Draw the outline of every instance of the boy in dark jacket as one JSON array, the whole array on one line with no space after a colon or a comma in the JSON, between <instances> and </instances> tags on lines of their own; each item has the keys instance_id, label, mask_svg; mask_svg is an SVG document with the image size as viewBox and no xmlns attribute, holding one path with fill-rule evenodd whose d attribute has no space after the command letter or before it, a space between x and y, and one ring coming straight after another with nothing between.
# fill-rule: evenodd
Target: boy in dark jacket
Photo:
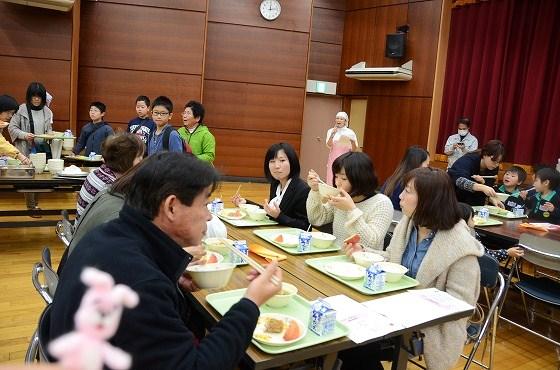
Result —
<instances>
[{"instance_id":1,"label":"boy in dark jacket","mask_svg":"<svg viewBox=\"0 0 560 370\"><path fill-rule=\"evenodd\" d=\"M92 121L84 126L81 131L78 141L73 150L73 154L79 154L83 148L85 156L89 156L92 153L101 153L101 145L106 138L114 133L114 131L108 123L103 120L106 112L106 105L101 102L92 102L90 105L89 115Z\"/></svg>"},{"instance_id":2,"label":"boy in dark jacket","mask_svg":"<svg viewBox=\"0 0 560 370\"><path fill-rule=\"evenodd\" d=\"M536 174L534 184L536 195L527 199L527 209L529 218L546 221L551 223L560 224L560 196L555 189L557 189L560 184L560 173L552 168L541 168Z\"/></svg>"},{"instance_id":3,"label":"boy in dark jacket","mask_svg":"<svg viewBox=\"0 0 560 370\"><path fill-rule=\"evenodd\" d=\"M144 144L147 144L149 136L155 127L155 123L150 116L150 99L146 96L141 95L137 97L135 110L136 108L137 117L129 121L127 128L128 132L135 134L140 137Z\"/></svg>"}]
</instances>

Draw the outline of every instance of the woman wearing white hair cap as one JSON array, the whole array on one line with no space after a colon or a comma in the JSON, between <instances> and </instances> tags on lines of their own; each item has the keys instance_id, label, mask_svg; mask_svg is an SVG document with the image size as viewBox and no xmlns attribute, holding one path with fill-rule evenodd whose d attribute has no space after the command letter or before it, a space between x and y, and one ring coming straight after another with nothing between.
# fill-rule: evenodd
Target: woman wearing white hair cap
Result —
<instances>
[{"instance_id":1,"label":"woman wearing white hair cap","mask_svg":"<svg viewBox=\"0 0 560 370\"><path fill-rule=\"evenodd\" d=\"M356 151L358 147L358 141L355 132L348 127L348 116L346 112L338 112L335 117L335 127L328 129L326 144L330 150L327 165L327 179L326 183L334 186L334 181L332 169L332 165L335 159L341 155L350 151Z\"/></svg>"}]
</instances>

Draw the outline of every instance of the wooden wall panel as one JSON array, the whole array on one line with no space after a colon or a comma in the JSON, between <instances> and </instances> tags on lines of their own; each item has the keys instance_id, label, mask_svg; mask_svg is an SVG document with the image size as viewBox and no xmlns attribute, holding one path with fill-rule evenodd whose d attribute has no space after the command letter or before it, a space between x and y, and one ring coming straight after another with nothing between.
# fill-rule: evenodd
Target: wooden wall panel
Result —
<instances>
[{"instance_id":1,"label":"wooden wall panel","mask_svg":"<svg viewBox=\"0 0 560 370\"><path fill-rule=\"evenodd\" d=\"M311 40L321 42L341 45L343 40L344 22L344 12L336 10L318 8L314 8L312 22Z\"/></svg>"},{"instance_id":2,"label":"wooden wall panel","mask_svg":"<svg viewBox=\"0 0 560 370\"><path fill-rule=\"evenodd\" d=\"M0 55L6 55L38 58L43 59L57 59L70 60L72 18L70 13L49 10L0 2L0 12L1 16L0 29Z\"/></svg>"},{"instance_id":3,"label":"wooden wall panel","mask_svg":"<svg viewBox=\"0 0 560 370\"><path fill-rule=\"evenodd\" d=\"M167 9L94 2L84 2L82 12L80 60L80 66L88 66L194 74L202 74L205 18L205 13Z\"/></svg>"},{"instance_id":4,"label":"wooden wall panel","mask_svg":"<svg viewBox=\"0 0 560 370\"><path fill-rule=\"evenodd\" d=\"M386 6L390 5L401 4L409 2L408 0L347 0L346 9L349 11L353 10L366 9L375 7Z\"/></svg>"},{"instance_id":5,"label":"wooden wall panel","mask_svg":"<svg viewBox=\"0 0 560 370\"><path fill-rule=\"evenodd\" d=\"M138 95L146 95L153 99L160 95L167 95L174 104L174 115L171 121L176 125L182 125L181 113L186 102L192 99L200 99L200 89L201 83L200 76L184 75L165 73L121 70L86 67L81 67L79 72L80 80L80 92L78 100L79 111L78 120L89 120L88 110L90 102L98 100L104 102L107 106L107 121L113 123L126 123L135 116L135 100Z\"/></svg>"},{"instance_id":6,"label":"wooden wall panel","mask_svg":"<svg viewBox=\"0 0 560 370\"><path fill-rule=\"evenodd\" d=\"M426 146L431 109L431 98L403 97L394 97L370 96L368 102L366 120L366 130L364 136L364 151L373 158L380 181L384 181L393 172L400 160L406 148L411 145Z\"/></svg>"},{"instance_id":7,"label":"wooden wall panel","mask_svg":"<svg viewBox=\"0 0 560 370\"><path fill-rule=\"evenodd\" d=\"M152 0L112 0L108 2L115 3L133 5L174 9L190 10L197 11L206 11L206 0L158 0L157 2ZM103 0L95 0L101 2L106 2Z\"/></svg>"},{"instance_id":8,"label":"wooden wall panel","mask_svg":"<svg viewBox=\"0 0 560 370\"><path fill-rule=\"evenodd\" d=\"M302 33L226 24L218 23L209 23L208 27L205 78L210 79L298 87L304 87L306 82L306 71L308 47L308 34Z\"/></svg>"},{"instance_id":9,"label":"wooden wall panel","mask_svg":"<svg viewBox=\"0 0 560 370\"><path fill-rule=\"evenodd\" d=\"M210 129L216 138L216 160L214 164L220 173L234 176L257 177L264 177L263 169L264 157L269 146L275 143L282 142L286 142L290 144L298 151L300 146L300 134L270 133L264 134L257 131L218 129Z\"/></svg>"},{"instance_id":10,"label":"wooden wall panel","mask_svg":"<svg viewBox=\"0 0 560 370\"><path fill-rule=\"evenodd\" d=\"M69 120L69 98L70 76L70 61L0 56L0 71L13 71L13 73L2 73L0 83L2 90L2 94L7 94L11 95L21 103L25 102L25 93L30 82L35 81L39 81L43 83L48 91L54 96L54 98L51 106L55 120Z\"/></svg>"},{"instance_id":11,"label":"wooden wall panel","mask_svg":"<svg viewBox=\"0 0 560 370\"><path fill-rule=\"evenodd\" d=\"M310 28L311 8L311 1L285 1L281 2L282 11L280 17L273 21L267 21L261 16L259 8L261 0L209 0L208 19L211 22L215 22L253 26L303 32L308 33Z\"/></svg>"},{"instance_id":12,"label":"wooden wall panel","mask_svg":"<svg viewBox=\"0 0 560 370\"><path fill-rule=\"evenodd\" d=\"M334 82L338 82L340 69L340 62L342 51L342 45L329 44L318 42L311 42L310 49L309 68L308 79Z\"/></svg>"},{"instance_id":13,"label":"wooden wall panel","mask_svg":"<svg viewBox=\"0 0 560 370\"><path fill-rule=\"evenodd\" d=\"M346 8L346 0L314 0L313 3L313 7L316 8L332 9L337 10L345 10Z\"/></svg>"},{"instance_id":14,"label":"wooden wall panel","mask_svg":"<svg viewBox=\"0 0 560 370\"><path fill-rule=\"evenodd\" d=\"M216 81L205 81L204 97L203 99L207 113L205 120L210 127L227 128L241 130L253 130L301 134L301 119L303 112L304 90L300 88L285 87Z\"/></svg>"},{"instance_id":15,"label":"wooden wall panel","mask_svg":"<svg viewBox=\"0 0 560 370\"><path fill-rule=\"evenodd\" d=\"M376 9L369 9L361 11L346 12L344 27L343 46L341 60L341 64L339 86L339 93L343 95L358 95L359 92L367 89L367 85L363 82L345 77L344 71L359 62L365 61L367 66L373 62L374 54Z\"/></svg>"}]
</instances>

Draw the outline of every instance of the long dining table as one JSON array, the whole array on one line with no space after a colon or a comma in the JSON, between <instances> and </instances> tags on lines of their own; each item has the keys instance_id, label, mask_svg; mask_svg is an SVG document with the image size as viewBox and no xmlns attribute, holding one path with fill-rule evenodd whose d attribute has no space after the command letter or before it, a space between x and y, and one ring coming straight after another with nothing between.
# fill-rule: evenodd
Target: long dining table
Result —
<instances>
[{"instance_id":1,"label":"long dining table","mask_svg":"<svg viewBox=\"0 0 560 370\"><path fill-rule=\"evenodd\" d=\"M522 234L527 233L549 239L560 241L560 229L545 231L541 231L530 228L520 226L520 224L530 222L545 222L541 220L523 219L507 219L491 216L491 218L503 222L501 225L491 226L480 226L475 228L480 235L486 235L498 238L513 244L517 244Z\"/></svg>"},{"instance_id":2,"label":"long dining table","mask_svg":"<svg viewBox=\"0 0 560 370\"><path fill-rule=\"evenodd\" d=\"M256 229L262 229L266 227L254 228L240 228L226 224L229 238L235 240L246 240L249 245L254 244L260 245L287 256L286 260L279 262L279 266L283 273L283 280L297 286L299 295L310 301L320 298L343 294L357 301L362 302L386 296L391 293L372 296L364 295L336 281L305 264L305 260L309 258L331 256L340 254L341 252L299 255L290 255L259 237L252 232ZM264 353L251 344L246 352L245 361L251 367L255 369L268 369L310 359L318 359L322 369L333 369L339 351L359 346L346 337L302 349L281 354L272 355ZM409 339L413 332L438 324L470 316L473 312L465 311L430 321L423 324L396 331L385 336L371 340L365 343L387 339L393 339L397 345L392 364L392 369L406 369L409 355L406 349ZM228 285L220 290L203 290L193 293L194 303L198 305L200 312L212 322L218 321L221 316L206 301L206 295L216 292L242 288L247 286L246 274L250 271L251 267L245 266L236 269ZM251 252L250 256L262 264L266 263L265 259Z\"/></svg>"}]
</instances>

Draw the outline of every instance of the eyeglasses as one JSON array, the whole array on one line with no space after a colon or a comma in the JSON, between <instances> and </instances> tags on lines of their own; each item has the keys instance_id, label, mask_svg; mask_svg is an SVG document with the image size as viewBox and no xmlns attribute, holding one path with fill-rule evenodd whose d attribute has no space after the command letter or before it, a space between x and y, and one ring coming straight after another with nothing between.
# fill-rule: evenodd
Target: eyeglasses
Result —
<instances>
[{"instance_id":1,"label":"eyeglasses","mask_svg":"<svg viewBox=\"0 0 560 370\"><path fill-rule=\"evenodd\" d=\"M167 116L168 114L169 116L169 112L152 112L152 116L163 117Z\"/></svg>"}]
</instances>

